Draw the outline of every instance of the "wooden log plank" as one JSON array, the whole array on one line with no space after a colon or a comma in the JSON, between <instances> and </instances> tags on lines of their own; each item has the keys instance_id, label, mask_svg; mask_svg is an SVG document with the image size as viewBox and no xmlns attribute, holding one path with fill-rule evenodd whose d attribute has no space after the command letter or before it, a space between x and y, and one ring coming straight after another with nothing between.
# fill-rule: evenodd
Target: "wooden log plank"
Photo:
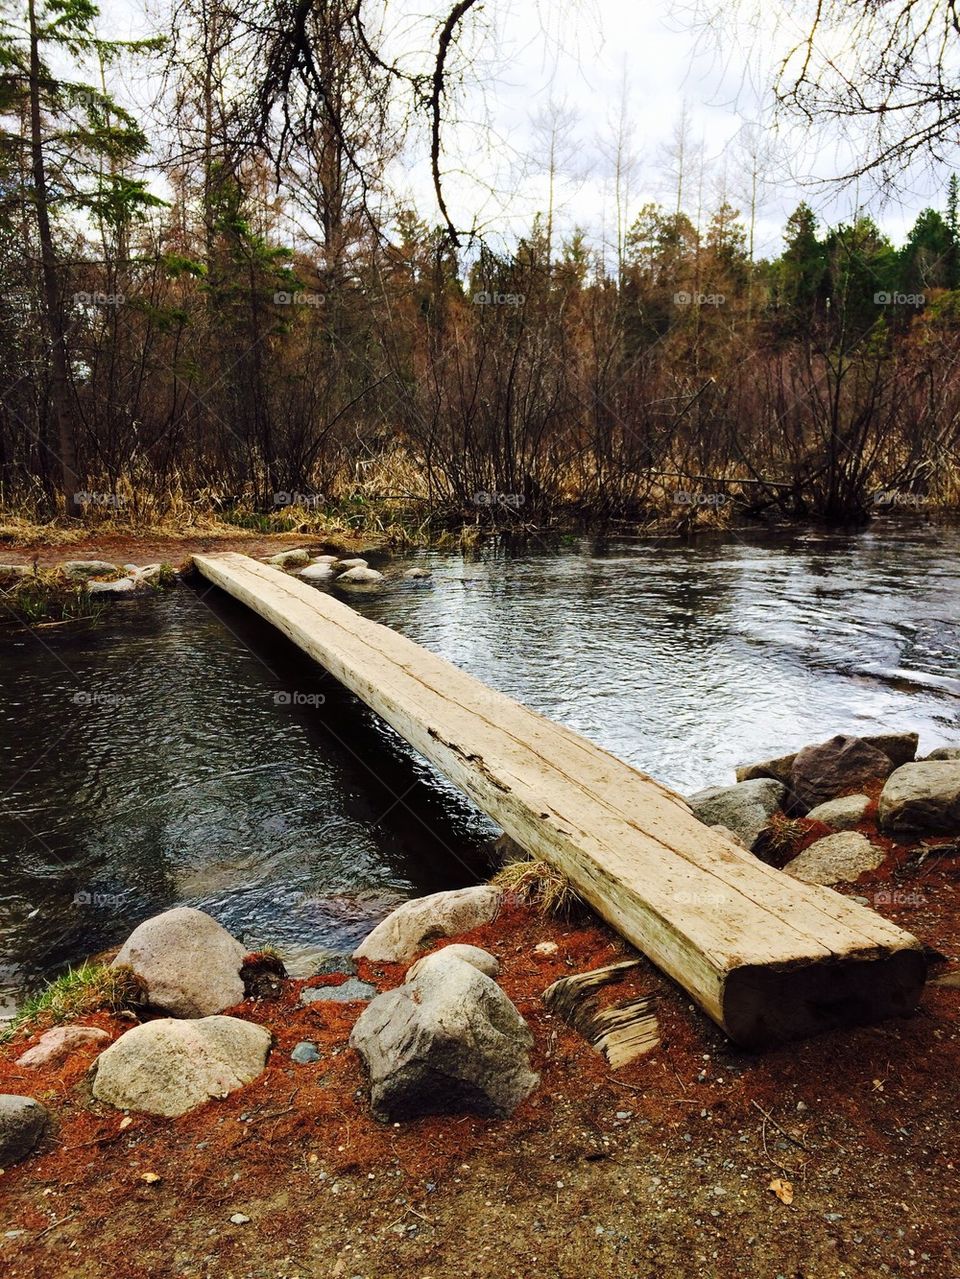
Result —
<instances>
[{"instance_id":1,"label":"wooden log plank","mask_svg":"<svg viewBox=\"0 0 960 1279\"><path fill-rule=\"evenodd\" d=\"M739 1043L758 1046L827 1028L910 1010L919 997L926 969L919 945L909 934L829 889L789 879L702 825L674 792L566 728L509 699L392 630L364 618L343 603L277 570L236 554L195 557L201 574L264 617L353 691L528 850L560 867L591 907L676 980Z\"/></svg>"}]
</instances>

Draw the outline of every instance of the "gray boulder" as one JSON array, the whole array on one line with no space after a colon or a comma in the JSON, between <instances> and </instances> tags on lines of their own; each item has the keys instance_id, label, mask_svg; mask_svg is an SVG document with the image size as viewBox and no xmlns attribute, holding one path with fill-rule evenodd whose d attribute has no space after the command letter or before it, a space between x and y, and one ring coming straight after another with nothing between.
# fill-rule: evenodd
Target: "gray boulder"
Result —
<instances>
[{"instance_id":1,"label":"gray boulder","mask_svg":"<svg viewBox=\"0 0 960 1279\"><path fill-rule=\"evenodd\" d=\"M896 767L914 759L919 741L918 733L913 732L864 735L858 739L885 753ZM799 751L751 764L738 765L734 771L738 782L771 776L790 788L792 781L792 770Z\"/></svg>"},{"instance_id":2,"label":"gray boulder","mask_svg":"<svg viewBox=\"0 0 960 1279\"><path fill-rule=\"evenodd\" d=\"M302 548L296 548L277 553L264 559L265 564L282 568L290 568L304 566L310 563L311 557L308 551Z\"/></svg>"},{"instance_id":3,"label":"gray boulder","mask_svg":"<svg viewBox=\"0 0 960 1279\"><path fill-rule=\"evenodd\" d=\"M385 582L384 575L378 571L364 566L356 566L336 577L336 584L349 587L370 586Z\"/></svg>"},{"instance_id":4,"label":"gray boulder","mask_svg":"<svg viewBox=\"0 0 960 1279\"><path fill-rule=\"evenodd\" d=\"M884 733L882 734L862 735L861 740L882 751L890 758L896 767L914 760L919 743L919 735L915 732Z\"/></svg>"},{"instance_id":5,"label":"gray boulder","mask_svg":"<svg viewBox=\"0 0 960 1279\"><path fill-rule=\"evenodd\" d=\"M417 567L413 567L403 571L403 578L407 580L422 580L431 578L432 574L430 570Z\"/></svg>"},{"instance_id":6,"label":"gray boulder","mask_svg":"<svg viewBox=\"0 0 960 1279\"><path fill-rule=\"evenodd\" d=\"M499 973L499 962L496 957L481 948L465 944L453 943L437 951L422 957L411 966L406 976L406 981L410 981L419 973L436 961L444 963L452 959L458 959L471 965L492 979L496 979Z\"/></svg>"},{"instance_id":7,"label":"gray boulder","mask_svg":"<svg viewBox=\"0 0 960 1279\"><path fill-rule=\"evenodd\" d=\"M45 1107L31 1097L12 1094L0 1094L0 1168L14 1164L30 1153L37 1145L46 1131L49 1121L49 1114Z\"/></svg>"},{"instance_id":8,"label":"gray boulder","mask_svg":"<svg viewBox=\"0 0 960 1279\"><path fill-rule=\"evenodd\" d=\"M409 981L371 1001L354 1026L349 1042L362 1057L370 1077L372 1112L382 1121L409 1119L432 1113L471 1112L486 1116L507 1117L536 1086L539 1078L529 1067L529 1052L533 1042L530 1031L509 999L492 979L461 958L444 958L443 950L430 958Z\"/></svg>"},{"instance_id":9,"label":"gray boulder","mask_svg":"<svg viewBox=\"0 0 960 1279\"><path fill-rule=\"evenodd\" d=\"M888 779L880 796L878 811L879 825L884 832L950 835L960 834L960 759L939 759L909 763L896 770Z\"/></svg>"},{"instance_id":10,"label":"gray boulder","mask_svg":"<svg viewBox=\"0 0 960 1279\"><path fill-rule=\"evenodd\" d=\"M124 944L113 962L115 966L127 965L146 983L148 1003L175 1016L190 1018L205 1017L237 1004L244 998L244 986L239 972L247 951L217 921L202 911L188 907L178 907L146 920L136 928Z\"/></svg>"},{"instance_id":11,"label":"gray boulder","mask_svg":"<svg viewBox=\"0 0 960 1279\"><path fill-rule=\"evenodd\" d=\"M785 873L806 883L829 886L842 882L854 882L860 875L881 865L885 858L885 853L876 847L861 833L849 831L842 831L816 841L784 867Z\"/></svg>"},{"instance_id":12,"label":"gray boulder","mask_svg":"<svg viewBox=\"0 0 960 1279\"><path fill-rule=\"evenodd\" d=\"M739 783L733 786L708 788L688 797L687 801L695 816L707 826L723 826L738 836L748 848L752 849L772 814L783 805L787 797L786 787L772 778L756 778Z\"/></svg>"},{"instance_id":13,"label":"gray boulder","mask_svg":"<svg viewBox=\"0 0 960 1279\"><path fill-rule=\"evenodd\" d=\"M405 962L414 958L428 942L444 937L460 934L491 921L498 913L502 898L500 890L490 885L480 885L463 889L441 892L409 901L398 907L365 938L353 953L353 957L383 962Z\"/></svg>"},{"instance_id":14,"label":"gray boulder","mask_svg":"<svg viewBox=\"0 0 960 1279\"><path fill-rule=\"evenodd\" d=\"M298 575L302 579L310 581L316 581L331 580L334 574L334 569L330 564L324 563L312 563L299 570Z\"/></svg>"},{"instance_id":15,"label":"gray boulder","mask_svg":"<svg viewBox=\"0 0 960 1279\"><path fill-rule=\"evenodd\" d=\"M156 562L141 567L133 566L125 566L127 572L139 583L150 582L163 574L164 570L164 564L160 562Z\"/></svg>"},{"instance_id":16,"label":"gray boulder","mask_svg":"<svg viewBox=\"0 0 960 1279\"><path fill-rule=\"evenodd\" d=\"M954 746L952 747L943 747L937 748L929 753L926 757L926 761L945 761L960 760L960 746Z\"/></svg>"},{"instance_id":17,"label":"gray boulder","mask_svg":"<svg viewBox=\"0 0 960 1279\"><path fill-rule=\"evenodd\" d=\"M870 802L869 796L856 794L841 797L816 806L808 811L807 818L818 821L839 831L849 829L859 824L863 819Z\"/></svg>"},{"instance_id":18,"label":"gray boulder","mask_svg":"<svg viewBox=\"0 0 960 1279\"><path fill-rule=\"evenodd\" d=\"M69 577L75 579L83 579L114 574L117 570L115 565L106 561L88 560L66 561L61 566L62 571Z\"/></svg>"},{"instance_id":19,"label":"gray boulder","mask_svg":"<svg viewBox=\"0 0 960 1279\"><path fill-rule=\"evenodd\" d=\"M125 577L107 581L90 581L87 589L89 594L123 594L130 593L136 590L137 583L133 578Z\"/></svg>"},{"instance_id":20,"label":"gray boulder","mask_svg":"<svg viewBox=\"0 0 960 1279\"><path fill-rule=\"evenodd\" d=\"M354 557L340 560L340 567L347 571L359 568L368 568L368 560L358 557Z\"/></svg>"},{"instance_id":21,"label":"gray boulder","mask_svg":"<svg viewBox=\"0 0 960 1279\"><path fill-rule=\"evenodd\" d=\"M735 770L736 782L741 782L766 778L772 778L789 787L791 772L796 753L786 755L750 764L738 765Z\"/></svg>"},{"instance_id":22,"label":"gray boulder","mask_svg":"<svg viewBox=\"0 0 960 1279\"><path fill-rule=\"evenodd\" d=\"M264 1068L271 1043L270 1033L260 1026L232 1017L214 1016L188 1021L168 1018L147 1022L126 1032L99 1056L93 1088L94 1097L115 1107L169 1117L180 1115L213 1098L223 1097L254 1080Z\"/></svg>"},{"instance_id":23,"label":"gray boulder","mask_svg":"<svg viewBox=\"0 0 960 1279\"><path fill-rule=\"evenodd\" d=\"M861 788L870 781L887 778L894 768L893 760L883 751L861 738L839 733L825 742L804 747L795 757L791 771L790 789L804 807L809 809L836 797L845 791Z\"/></svg>"}]
</instances>

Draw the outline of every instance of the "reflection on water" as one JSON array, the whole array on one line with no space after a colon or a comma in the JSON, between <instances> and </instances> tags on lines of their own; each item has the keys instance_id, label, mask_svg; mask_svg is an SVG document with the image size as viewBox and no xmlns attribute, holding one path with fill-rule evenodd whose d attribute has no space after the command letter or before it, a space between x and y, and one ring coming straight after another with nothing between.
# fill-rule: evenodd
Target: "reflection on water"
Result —
<instances>
[{"instance_id":1,"label":"reflection on water","mask_svg":"<svg viewBox=\"0 0 960 1279\"><path fill-rule=\"evenodd\" d=\"M247 942L320 949L349 947L399 899L475 879L492 826L365 708L271 629L220 593L205 588L116 604L100 630L72 636L54 628L4 645L0 670L0 988L30 985L42 974L120 940L141 918L180 901L207 908ZM733 764L842 731L918 728L925 748L960 740L960 700L950 688L960 672L960 536L921 527L856 535L728 538L693 544L639 542L488 553L475 558L429 553L432 583L397 582L381 595L350 598L366 614L395 627L493 686L576 729L682 791L730 780ZM937 679L917 684L893 676L897 669Z\"/></svg>"}]
</instances>

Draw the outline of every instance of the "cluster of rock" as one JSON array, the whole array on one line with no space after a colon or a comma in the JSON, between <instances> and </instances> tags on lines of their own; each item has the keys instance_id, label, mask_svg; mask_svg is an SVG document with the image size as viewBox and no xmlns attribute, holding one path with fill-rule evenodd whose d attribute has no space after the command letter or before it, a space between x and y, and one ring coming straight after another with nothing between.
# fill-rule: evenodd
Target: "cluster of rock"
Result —
<instances>
[{"instance_id":1,"label":"cluster of rock","mask_svg":"<svg viewBox=\"0 0 960 1279\"><path fill-rule=\"evenodd\" d=\"M265 1067L272 1037L263 1027L218 1013L244 999L245 991L241 971L247 952L219 923L201 911L182 906L142 922L125 943L112 963L129 967L137 974L151 1010L172 1014L136 1025L104 1048L111 1036L97 1027L72 1024L50 1028L17 1060L20 1067L35 1068L59 1065L74 1052L91 1046L100 1050L94 1065L93 1097L118 1108L174 1117L214 1097L222 1097L255 1079ZM0 1165L23 1157L39 1143L50 1122L47 1110L31 1097L4 1097L0 1099Z\"/></svg>"},{"instance_id":2,"label":"cluster of rock","mask_svg":"<svg viewBox=\"0 0 960 1279\"><path fill-rule=\"evenodd\" d=\"M532 1038L521 1016L496 982L500 964L493 955L473 946L452 944L416 960L408 970L403 984L374 998L356 1023L349 1042L364 1060L370 1079L372 1108L377 1118L396 1121L430 1113L468 1110L484 1115L505 1117L536 1087L538 1079L528 1064ZM459 935L496 918L503 896L493 885L479 886L435 894L403 903L373 930L354 952L354 958L393 963L408 963L426 945L440 938Z\"/></svg>"},{"instance_id":3,"label":"cluster of rock","mask_svg":"<svg viewBox=\"0 0 960 1279\"><path fill-rule=\"evenodd\" d=\"M90 594L127 594L159 583L170 570L164 564L156 563L140 566L131 563L119 565L99 560L76 560L63 562L56 568L68 581L86 584L86 591ZM0 578L26 578L34 575L34 565L5 564L0 566Z\"/></svg>"},{"instance_id":4,"label":"cluster of rock","mask_svg":"<svg viewBox=\"0 0 960 1279\"><path fill-rule=\"evenodd\" d=\"M783 869L806 882L826 884L851 881L882 863L885 853L855 828L863 822L871 801L863 788L882 781L876 818L881 833L888 836L951 835L960 830L960 748L944 746L917 760L918 734L905 732L862 736L842 734L787 755L737 767L735 785L705 789L687 798L696 817L752 852L761 849L773 815L778 812L819 822L837 832L816 841Z\"/></svg>"},{"instance_id":5,"label":"cluster of rock","mask_svg":"<svg viewBox=\"0 0 960 1279\"><path fill-rule=\"evenodd\" d=\"M245 948L212 917L194 908L178 907L143 922L125 942L112 963L130 968L141 981L149 1007L171 1015L144 1023L124 1033L98 1057L92 1095L116 1107L167 1116L178 1115L211 1098L222 1097L256 1078L265 1066L272 1042L269 1032L243 1020L218 1014L243 1000L245 991L241 970L246 956Z\"/></svg>"},{"instance_id":6,"label":"cluster of rock","mask_svg":"<svg viewBox=\"0 0 960 1279\"><path fill-rule=\"evenodd\" d=\"M495 980L500 967L494 956L476 947L454 944L427 955L411 966L402 985L375 997L357 1020L349 1040L362 1058L370 1077L371 1105L376 1118L386 1121L409 1119L432 1113L466 1110L486 1116L506 1117L533 1091L539 1080L528 1064L533 1038L525 1022Z\"/></svg>"},{"instance_id":7,"label":"cluster of rock","mask_svg":"<svg viewBox=\"0 0 960 1279\"><path fill-rule=\"evenodd\" d=\"M430 1113L468 1110L487 1116L507 1116L539 1081L529 1064L532 1035L519 1013L496 981L500 966L494 956L476 947L454 943L417 958L428 943L470 930L495 918L502 902L499 890L485 884L405 902L370 933L351 959L344 958L319 972L345 971L344 983L303 988L300 1002L366 1003L349 1039L369 1071L373 1114L390 1122ZM137 1024L114 1040L99 1027L72 1024L50 1028L18 1058L18 1066L30 1068L57 1066L78 1051L94 1049L92 1097L121 1110L173 1117L249 1084L265 1070L273 1039L265 1027L223 1012L244 1000L250 959L241 943L207 913L181 906L145 921L134 930L112 962L137 974L149 1012L166 1014ZM24 1157L41 1141L51 1122L48 1111L32 1096L0 1096L0 1167ZM356 958L411 964L401 985L382 994L356 976ZM290 1055L295 1063L307 1065L321 1060L315 1043L301 1041Z\"/></svg>"},{"instance_id":8,"label":"cluster of rock","mask_svg":"<svg viewBox=\"0 0 960 1279\"><path fill-rule=\"evenodd\" d=\"M370 567L365 557L340 558L334 555L314 555L301 547L266 556L261 562L293 572L305 581L318 583L327 582L346 589L376 589L388 582L386 574ZM83 584L90 595L125 595L159 583L171 574L169 566L158 563L138 566L131 563L120 565L101 560L71 560L55 567L68 581ZM0 581L32 577L35 572L33 564L0 564ZM399 574L403 580L428 582L432 575L429 570L421 567L410 567Z\"/></svg>"},{"instance_id":9,"label":"cluster of rock","mask_svg":"<svg viewBox=\"0 0 960 1279\"><path fill-rule=\"evenodd\" d=\"M388 580L384 574L370 567L365 558L339 558L333 555L312 556L306 549L298 548L281 552L265 558L263 562L272 566L295 572L301 579L312 582L334 582L338 587L364 589L377 588ZM430 579L430 570L414 567L404 571L402 575L405 580L415 580Z\"/></svg>"},{"instance_id":10,"label":"cluster of rock","mask_svg":"<svg viewBox=\"0 0 960 1279\"><path fill-rule=\"evenodd\" d=\"M371 1108L378 1119L394 1122L432 1113L467 1111L505 1117L538 1086L530 1062L532 1033L498 982L499 961L485 950L455 942L423 954L435 942L457 937L494 920L503 902L499 888L483 885L406 901L371 931L352 956L318 973L343 972L346 981L303 987L300 1002L365 1003L349 1037L369 1075ZM97 1027L71 1025L50 1029L18 1059L25 1068L61 1063L73 1051L96 1050L93 1098L117 1108L173 1117L252 1082L265 1069L273 1040L267 1028L223 1013L241 1002L249 990L249 957L241 943L206 913L182 906L145 921L128 938L113 961L136 973L155 1018L130 1028L113 1042ZM916 733L867 736L839 735L786 756L738 767L736 785L705 790L689 797L690 808L704 822L744 848L760 852L775 813L808 817L832 829L787 864L785 872L813 884L849 883L884 860L884 852L861 830L878 782L882 784L876 818L883 835L953 835L960 829L960 748L942 748L918 761ZM0 1096L0 1165L22 1157L43 1138L50 1116L33 1097ZM357 975L357 962L408 965L403 983L382 993ZM291 1059L305 1067L322 1059L316 1044L305 1039L292 1050Z\"/></svg>"}]
</instances>

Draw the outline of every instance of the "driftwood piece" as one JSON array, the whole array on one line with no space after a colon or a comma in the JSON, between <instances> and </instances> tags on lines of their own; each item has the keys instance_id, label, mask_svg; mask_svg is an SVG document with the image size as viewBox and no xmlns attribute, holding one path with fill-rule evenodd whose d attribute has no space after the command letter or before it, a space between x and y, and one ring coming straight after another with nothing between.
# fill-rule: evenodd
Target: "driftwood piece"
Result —
<instances>
[{"instance_id":1,"label":"driftwood piece","mask_svg":"<svg viewBox=\"0 0 960 1279\"><path fill-rule=\"evenodd\" d=\"M651 997L642 996L601 1008L596 992L606 985L619 981L630 970L637 966L638 960L628 960L585 972L560 978L544 991L543 998L545 1005L574 1028L598 1051L604 1054L612 1069L616 1069L653 1050L659 1043L659 1029Z\"/></svg>"}]
</instances>

